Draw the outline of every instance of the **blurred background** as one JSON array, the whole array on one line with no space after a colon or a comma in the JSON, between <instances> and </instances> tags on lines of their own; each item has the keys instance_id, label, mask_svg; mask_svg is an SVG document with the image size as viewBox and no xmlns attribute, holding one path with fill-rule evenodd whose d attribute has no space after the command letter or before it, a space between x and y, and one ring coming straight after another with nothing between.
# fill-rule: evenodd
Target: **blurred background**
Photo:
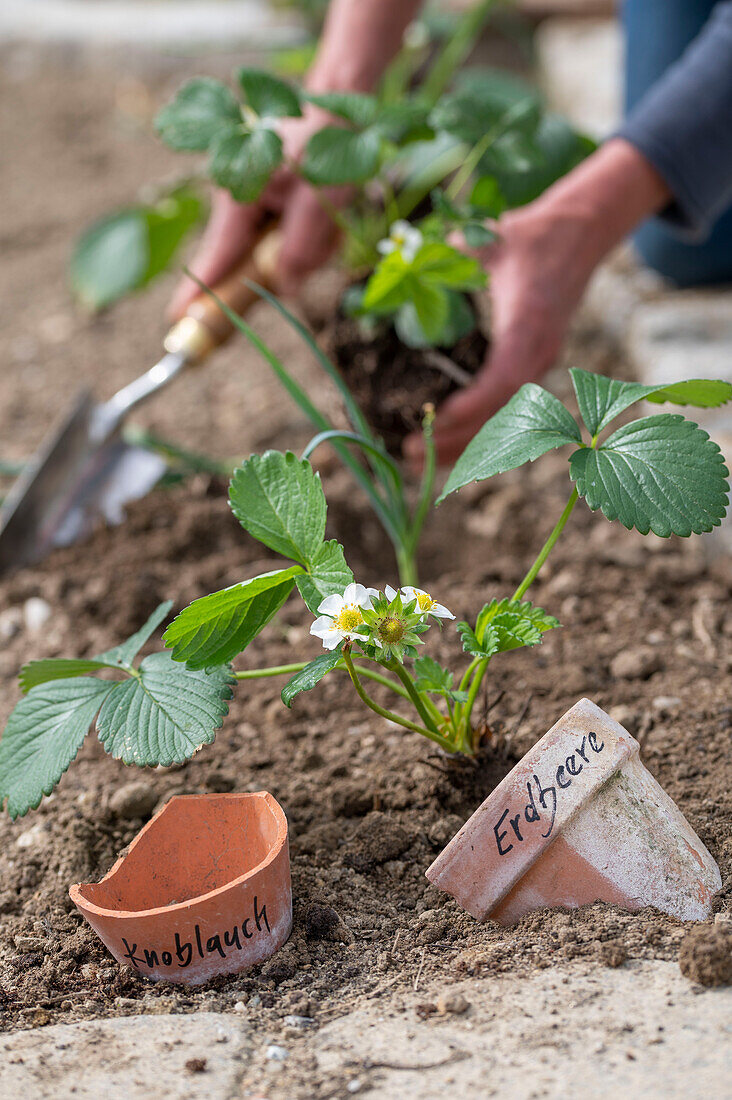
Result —
<instances>
[{"instance_id":1,"label":"blurred background","mask_svg":"<svg viewBox=\"0 0 732 1100\"><path fill-rule=\"evenodd\" d=\"M192 234L172 271L107 311L91 314L75 301L69 285L69 261L76 239L94 220L123 205L146 200L180 172L180 160L153 134L152 117L186 77L203 72L226 78L238 63L270 64L286 75L299 76L309 61L326 4L321 0L6 0L0 11L1 88L0 237L4 262L0 271L0 459L7 471L30 454L71 394L86 381L100 397L108 395L158 359L166 303L196 234ZM622 51L614 4L606 0L518 0L495 11L478 47L478 58L536 79L551 106L596 139L611 133L621 114ZM726 377L732 361L732 313L726 291L673 291L636 263L627 245L598 271L577 324L603 332L616 359L643 381L669 380L688 374ZM178 380L176 388L140 410L139 423L223 458L270 445L282 434L300 431L297 411L272 393L268 370L241 341L220 351L205 368ZM306 376L311 367L290 333L264 310L256 323L278 353L299 357ZM731 414L723 411L701 417L729 453ZM334 274L327 271L312 279L305 298L329 297ZM458 0L441 0L428 6L432 19L449 18ZM307 382L317 395L328 389L322 375L313 368Z\"/></svg>"}]
</instances>

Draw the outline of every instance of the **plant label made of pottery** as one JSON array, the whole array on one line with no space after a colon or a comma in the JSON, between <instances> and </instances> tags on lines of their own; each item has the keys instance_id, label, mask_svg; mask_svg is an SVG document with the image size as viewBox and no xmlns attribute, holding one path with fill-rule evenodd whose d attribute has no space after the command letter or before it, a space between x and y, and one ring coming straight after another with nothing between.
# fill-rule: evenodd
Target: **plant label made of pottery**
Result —
<instances>
[{"instance_id":1,"label":"plant label made of pottery","mask_svg":"<svg viewBox=\"0 0 732 1100\"><path fill-rule=\"evenodd\" d=\"M265 960L285 943L293 927L287 820L282 809L270 793L174 796L147 824L101 882L72 885L69 896L118 962L151 979L200 984L220 974L236 973Z\"/></svg>"},{"instance_id":2,"label":"plant label made of pottery","mask_svg":"<svg viewBox=\"0 0 732 1100\"><path fill-rule=\"evenodd\" d=\"M574 907L600 900L634 910L650 905L683 920L702 920L710 915L712 897L722 887L718 866L676 806L640 761L638 741L589 699L582 699L551 728L494 790L427 870L427 879L445 891L478 920L491 919L508 926L532 910L548 906Z\"/></svg>"}]
</instances>

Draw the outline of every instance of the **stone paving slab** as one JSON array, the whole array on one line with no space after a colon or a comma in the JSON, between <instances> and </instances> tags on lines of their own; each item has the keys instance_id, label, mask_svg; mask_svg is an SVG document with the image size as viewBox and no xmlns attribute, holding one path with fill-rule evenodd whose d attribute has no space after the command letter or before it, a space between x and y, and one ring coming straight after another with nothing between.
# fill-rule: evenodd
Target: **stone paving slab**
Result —
<instances>
[{"instance_id":1,"label":"stone paving slab","mask_svg":"<svg viewBox=\"0 0 732 1100\"><path fill-rule=\"evenodd\" d=\"M52 1026L0 1037L0 1095L7 1098L31 1097L36 1100L104 1100L108 1097L122 1097L126 1100L149 1100L154 1096L188 1100L222 1100L236 1094L236 1086L247 1060L247 1022L239 1016L200 1012L193 1015L145 1015ZM205 1072L193 1072L185 1066L190 1059L206 1059Z\"/></svg>"},{"instance_id":2,"label":"stone paving slab","mask_svg":"<svg viewBox=\"0 0 732 1100\"><path fill-rule=\"evenodd\" d=\"M245 1018L237 1014L145 1015L47 1027L0 1036L0 1095L46 1100L102 1100L106 1097L142 1100L157 1096L186 1100L231 1100L235 1097L299 1100L307 1094L307 1081L316 1081L335 1100L363 1094L375 1100L444 1100L445 1096L510 1100L612 1100L620 1096L656 1100L731 1100L729 1068L732 1051L732 988L704 990L683 979L675 962L633 961L615 970L577 962L532 972L526 976L505 975L416 990L392 990L318 1029L299 1034L250 1035ZM428 1002L461 1007L457 993L468 1003L467 1011L420 1018L416 1006ZM203 1073L185 1067L190 1059L207 1059ZM276 1041L283 1060L272 1061L272 1043Z\"/></svg>"},{"instance_id":3,"label":"stone paving slab","mask_svg":"<svg viewBox=\"0 0 732 1100\"><path fill-rule=\"evenodd\" d=\"M410 1008L400 1016L375 1007L363 1008L322 1028L313 1045L320 1071L344 1072L344 1098L350 1090L383 1100L443 1100L447 1096L534 1100L637 1098L648 1100L719 1100L732 1097L729 1069L732 1055L732 988L701 991L682 977L675 962L631 962L618 969L545 969L524 978L509 976L457 984L449 992L461 993L471 1005L464 1015L433 1016L421 1022L413 1008L419 1002L433 999L426 992L410 994Z\"/></svg>"}]
</instances>

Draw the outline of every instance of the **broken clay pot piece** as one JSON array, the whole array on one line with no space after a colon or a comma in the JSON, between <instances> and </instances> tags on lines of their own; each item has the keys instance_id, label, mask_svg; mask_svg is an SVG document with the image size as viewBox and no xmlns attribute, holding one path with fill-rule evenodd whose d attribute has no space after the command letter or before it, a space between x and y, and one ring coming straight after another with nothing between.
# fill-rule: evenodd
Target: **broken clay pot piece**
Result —
<instances>
[{"instance_id":1,"label":"broken clay pot piece","mask_svg":"<svg viewBox=\"0 0 732 1100\"><path fill-rule=\"evenodd\" d=\"M529 912L547 906L574 907L600 900L634 910L650 905L683 920L703 920L710 915L712 898L722 885L718 867L677 807L639 760L639 744L627 731L587 698L580 700L532 748L470 818L426 872L428 880L451 895L478 920L491 919L508 926Z\"/></svg>"},{"instance_id":2,"label":"broken clay pot piece","mask_svg":"<svg viewBox=\"0 0 732 1100\"><path fill-rule=\"evenodd\" d=\"M118 961L150 979L199 984L221 974L235 973L264 961L285 943L293 927L287 822L282 808L268 792L260 793L175 796L155 815L100 882L72 885L70 898Z\"/></svg>"}]
</instances>

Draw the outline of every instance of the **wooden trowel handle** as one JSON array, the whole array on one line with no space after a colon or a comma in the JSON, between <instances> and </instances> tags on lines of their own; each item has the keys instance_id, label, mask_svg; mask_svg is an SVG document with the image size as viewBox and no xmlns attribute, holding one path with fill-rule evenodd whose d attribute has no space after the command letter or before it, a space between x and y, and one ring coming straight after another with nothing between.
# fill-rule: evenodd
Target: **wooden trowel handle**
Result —
<instances>
[{"instance_id":1,"label":"wooden trowel handle","mask_svg":"<svg viewBox=\"0 0 732 1100\"><path fill-rule=\"evenodd\" d=\"M200 362L229 338L235 328L209 295L201 293L189 306L184 317L171 328L164 341L166 351L184 355L190 362ZM237 314L243 314L259 299L259 295L244 283L245 278L269 288L274 285L276 260L280 242L278 227L274 226L265 231L251 252L244 261L212 289L217 296Z\"/></svg>"}]
</instances>

